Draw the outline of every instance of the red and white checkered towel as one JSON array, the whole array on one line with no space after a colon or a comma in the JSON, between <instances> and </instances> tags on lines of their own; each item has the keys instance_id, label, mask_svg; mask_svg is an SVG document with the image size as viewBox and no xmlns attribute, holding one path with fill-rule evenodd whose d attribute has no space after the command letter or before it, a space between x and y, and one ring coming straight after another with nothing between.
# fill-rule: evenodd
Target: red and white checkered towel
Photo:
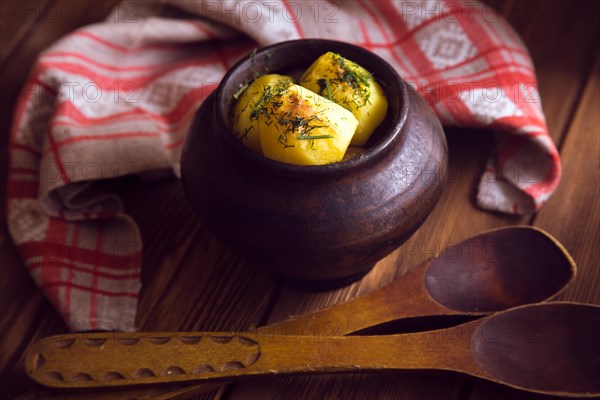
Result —
<instances>
[{"instance_id":1,"label":"red and white checkered towel","mask_svg":"<svg viewBox=\"0 0 600 400\"><path fill-rule=\"evenodd\" d=\"M484 127L496 133L496 151L479 185L478 203L483 208L511 213L528 213L537 210L557 186L560 175L559 157L546 128L536 87L534 70L526 48L506 22L490 9L473 1L346 1L334 3L311 1L230 2L173 0L158 3L130 2L119 5L106 21L74 31L41 54L25 86L15 116L11 138L8 189L8 218L10 231L29 272L73 330L102 329L133 330L139 289L142 244L135 222L124 213L120 199L104 189L107 178L172 167L177 175L181 148L193 114L234 62L256 47L292 39L315 37L347 41L368 48L390 62L428 101L445 125Z\"/></svg>"}]
</instances>

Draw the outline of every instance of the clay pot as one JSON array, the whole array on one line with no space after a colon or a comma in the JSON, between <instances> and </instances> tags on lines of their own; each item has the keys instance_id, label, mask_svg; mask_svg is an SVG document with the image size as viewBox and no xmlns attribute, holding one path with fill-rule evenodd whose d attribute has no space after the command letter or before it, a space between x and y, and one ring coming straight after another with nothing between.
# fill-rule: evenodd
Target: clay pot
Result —
<instances>
[{"instance_id":1,"label":"clay pot","mask_svg":"<svg viewBox=\"0 0 600 400\"><path fill-rule=\"evenodd\" d=\"M380 259L394 250L409 238L431 211L442 192L447 173L447 144L440 122L422 98L404 82L387 62L365 49L342 42L309 39L285 42L261 49L241 60L226 74L217 90L202 104L191 127L182 156L181 173L187 197L203 223L221 241L247 259L292 283L310 289L321 289L348 283L361 277ZM246 148L233 134L229 127L230 110L234 102L233 94L244 84L252 81L257 73L290 73L303 70L326 51L336 52L369 70L385 90L389 105L386 120L380 125L367 144L368 151L348 161L318 166L297 166L270 160Z\"/></svg>"}]
</instances>

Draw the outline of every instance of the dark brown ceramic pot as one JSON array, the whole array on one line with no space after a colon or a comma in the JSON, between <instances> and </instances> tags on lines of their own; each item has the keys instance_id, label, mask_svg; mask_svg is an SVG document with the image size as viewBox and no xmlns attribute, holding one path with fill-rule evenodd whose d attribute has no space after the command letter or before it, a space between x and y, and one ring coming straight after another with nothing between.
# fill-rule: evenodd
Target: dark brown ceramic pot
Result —
<instances>
[{"instance_id":1,"label":"dark brown ceramic pot","mask_svg":"<svg viewBox=\"0 0 600 400\"><path fill-rule=\"evenodd\" d=\"M317 289L348 283L362 276L380 259L405 242L420 225L431 211L441 194L447 176L447 144L440 122L422 98L402 80L389 64L369 51L353 45L333 41L309 39L285 42L261 49L237 63L224 77L219 87L203 104L196 115L183 152L181 170L184 187L189 200L206 227L231 248L252 262L291 282L309 289ZM258 74L269 73L291 73L304 69L326 51L333 51L361 65L371 72L384 89L389 103L387 117L370 139L367 152L348 161L318 166L296 166L271 160L251 151L234 137L229 127L230 110L234 101L233 94Z\"/></svg>"}]
</instances>

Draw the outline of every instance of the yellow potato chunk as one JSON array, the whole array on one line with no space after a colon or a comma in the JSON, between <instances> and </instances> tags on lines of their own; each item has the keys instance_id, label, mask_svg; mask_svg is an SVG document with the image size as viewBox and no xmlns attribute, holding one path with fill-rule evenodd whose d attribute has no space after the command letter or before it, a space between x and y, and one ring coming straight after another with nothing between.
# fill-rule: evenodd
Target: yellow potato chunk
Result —
<instances>
[{"instance_id":1,"label":"yellow potato chunk","mask_svg":"<svg viewBox=\"0 0 600 400\"><path fill-rule=\"evenodd\" d=\"M359 124L356 132L351 142L351 146L363 146L378 125L384 120L389 105L382 89L369 72L361 66L334 53L328 52L316 60L304 73L300 79L300 85L309 89L324 97L337 103L353 113Z\"/></svg>"},{"instance_id":2,"label":"yellow potato chunk","mask_svg":"<svg viewBox=\"0 0 600 400\"><path fill-rule=\"evenodd\" d=\"M269 74L260 77L255 80L237 97L237 101L232 110L232 128L235 135L238 138L248 147L258 153L262 154L259 131L260 126L266 119L264 114L267 110L265 106L276 96L282 91L288 88L293 82L292 77L275 74Z\"/></svg>"},{"instance_id":3,"label":"yellow potato chunk","mask_svg":"<svg viewBox=\"0 0 600 400\"><path fill-rule=\"evenodd\" d=\"M259 124L260 142L264 156L282 162L301 165L318 165L341 161L357 128L358 122L351 112L305 88L294 84L272 98L266 106L267 111L261 114L261 123Z\"/></svg>"}]
</instances>

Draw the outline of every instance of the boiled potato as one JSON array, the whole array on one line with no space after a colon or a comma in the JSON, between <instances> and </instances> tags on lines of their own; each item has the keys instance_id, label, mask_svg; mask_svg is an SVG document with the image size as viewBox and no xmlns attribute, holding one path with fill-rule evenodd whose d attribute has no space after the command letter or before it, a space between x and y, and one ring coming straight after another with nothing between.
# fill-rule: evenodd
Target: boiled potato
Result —
<instances>
[{"instance_id":1,"label":"boiled potato","mask_svg":"<svg viewBox=\"0 0 600 400\"><path fill-rule=\"evenodd\" d=\"M268 109L267 105L281 92L288 88L293 82L292 77L275 74L269 74L258 78L254 81L242 92L233 108L232 117L232 127L235 135L248 147L258 153L262 154L259 131L260 127L266 120L267 115L264 115Z\"/></svg>"},{"instance_id":2,"label":"boiled potato","mask_svg":"<svg viewBox=\"0 0 600 400\"><path fill-rule=\"evenodd\" d=\"M358 128L351 142L351 146L363 146L375 129L384 119L387 111L388 105L384 92L369 72L359 65L332 52L327 52L316 60L304 73L300 79L300 85L309 89L351 111L358 121Z\"/></svg>"},{"instance_id":3,"label":"boiled potato","mask_svg":"<svg viewBox=\"0 0 600 400\"><path fill-rule=\"evenodd\" d=\"M260 141L263 153L266 157L283 162L302 165L318 165L341 161L358 126L358 122L351 112L335 103L330 101L303 87L293 84L279 94L271 99L270 103L265 105L267 111L261 114L259 127Z\"/></svg>"}]
</instances>

